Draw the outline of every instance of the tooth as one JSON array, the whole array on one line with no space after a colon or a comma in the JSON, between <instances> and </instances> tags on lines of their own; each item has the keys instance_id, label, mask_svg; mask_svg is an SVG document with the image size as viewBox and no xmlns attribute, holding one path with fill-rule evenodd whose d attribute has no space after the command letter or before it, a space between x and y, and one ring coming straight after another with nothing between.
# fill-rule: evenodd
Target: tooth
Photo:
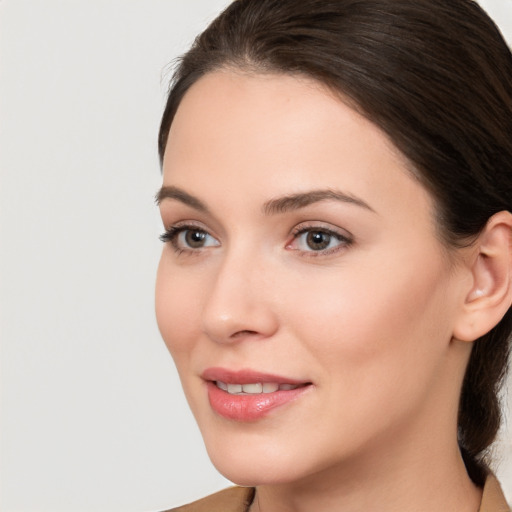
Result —
<instances>
[{"instance_id":1,"label":"tooth","mask_svg":"<svg viewBox=\"0 0 512 512\"><path fill-rule=\"evenodd\" d=\"M262 385L262 389L263 393L271 393L276 391L279 389L279 385L276 383L265 383Z\"/></svg>"},{"instance_id":2,"label":"tooth","mask_svg":"<svg viewBox=\"0 0 512 512\"><path fill-rule=\"evenodd\" d=\"M242 389L244 393L253 394L257 394L262 392L262 384L260 383L256 383L252 384L246 384L242 385Z\"/></svg>"},{"instance_id":3,"label":"tooth","mask_svg":"<svg viewBox=\"0 0 512 512\"><path fill-rule=\"evenodd\" d=\"M290 384L264 383L237 384L227 383L220 381L216 381L216 384L219 389L226 391L231 394L250 394L271 393L280 390L286 391L295 389L299 387L299 385Z\"/></svg>"},{"instance_id":4,"label":"tooth","mask_svg":"<svg viewBox=\"0 0 512 512\"><path fill-rule=\"evenodd\" d=\"M242 391L242 385L240 384L227 384L227 389L228 393L233 394L241 393Z\"/></svg>"},{"instance_id":5,"label":"tooth","mask_svg":"<svg viewBox=\"0 0 512 512\"><path fill-rule=\"evenodd\" d=\"M298 387L297 385L289 384L281 384L279 387L280 390L292 390L297 388Z\"/></svg>"}]
</instances>

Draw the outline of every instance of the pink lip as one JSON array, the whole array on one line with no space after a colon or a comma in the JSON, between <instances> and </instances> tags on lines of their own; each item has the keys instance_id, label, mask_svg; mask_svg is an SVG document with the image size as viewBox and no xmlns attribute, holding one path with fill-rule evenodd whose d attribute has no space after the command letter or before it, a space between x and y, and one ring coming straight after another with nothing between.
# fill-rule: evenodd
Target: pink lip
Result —
<instances>
[{"instance_id":1,"label":"pink lip","mask_svg":"<svg viewBox=\"0 0 512 512\"><path fill-rule=\"evenodd\" d=\"M309 382L284 377L273 374L259 372L248 369L244 369L237 371L233 371L222 368L215 367L206 369L201 376L205 381L219 381L232 384L236 383L240 384L261 383L269 383L288 384L297 385L306 384Z\"/></svg>"},{"instance_id":2,"label":"pink lip","mask_svg":"<svg viewBox=\"0 0 512 512\"><path fill-rule=\"evenodd\" d=\"M294 401L312 387L310 382L297 380L270 374L258 372L251 370L232 371L220 368L209 368L203 372L202 377L207 383L207 389L209 402L213 410L221 416L234 421L247 422L259 420L275 409ZM270 393L234 395L220 389L214 382L219 381L229 384L271 383L300 385L300 387L290 390L280 390Z\"/></svg>"}]
</instances>

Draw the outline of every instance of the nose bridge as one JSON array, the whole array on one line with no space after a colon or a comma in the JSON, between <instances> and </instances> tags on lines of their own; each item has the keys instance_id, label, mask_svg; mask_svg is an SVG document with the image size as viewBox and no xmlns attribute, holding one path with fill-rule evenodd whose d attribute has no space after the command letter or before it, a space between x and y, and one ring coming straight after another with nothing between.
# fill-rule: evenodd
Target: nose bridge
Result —
<instances>
[{"instance_id":1,"label":"nose bridge","mask_svg":"<svg viewBox=\"0 0 512 512\"><path fill-rule=\"evenodd\" d=\"M203 316L203 331L216 342L227 343L242 339L247 336L267 337L273 334L277 328L277 318L272 303L270 290L263 275L265 267L260 255L247 246L239 246L226 251L219 265L204 307Z\"/></svg>"}]
</instances>

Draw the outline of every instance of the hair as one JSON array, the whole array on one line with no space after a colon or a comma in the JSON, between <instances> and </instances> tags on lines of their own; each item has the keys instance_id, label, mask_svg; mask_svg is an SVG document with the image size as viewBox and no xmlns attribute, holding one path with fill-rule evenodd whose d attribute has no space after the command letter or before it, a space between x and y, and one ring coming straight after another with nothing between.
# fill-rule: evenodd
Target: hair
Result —
<instances>
[{"instance_id":1,"label":"hair","mask_svg":"<svg viewBox=\"0 0 512 512\"><path fill-rule=\"evenodd\" d=\"M172 80L159 134L159 154L162 162L172 121L182 99L190 87L205 74L220 69L232 69L260 73L280 73L307 76L327 86L383 130L411 164L412 172L431 194L436 205L437 227L447 247L467 245L479 234L493 214L503 210L512 211L512 55L495 24L474 0L235 0L197 37L191 49L180 59ZM512 309L509 309L499 324L474 343L462 387L458 420L458 441L469 474L475 483L482 485L485 478L487 449L495 438L501 422L499 391L507 370L512 326Z\"/></svg>"}]
</instances>

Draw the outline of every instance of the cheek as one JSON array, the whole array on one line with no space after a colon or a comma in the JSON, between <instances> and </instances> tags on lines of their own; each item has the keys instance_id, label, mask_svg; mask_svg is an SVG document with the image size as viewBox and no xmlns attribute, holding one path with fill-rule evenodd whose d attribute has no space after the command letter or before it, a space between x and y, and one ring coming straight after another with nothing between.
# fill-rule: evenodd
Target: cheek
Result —
<instances>
[{"instance_id":1,"label":"cheek","mask_svg":"<svg viewBox=\"0 0 512 512\"><path fill-rule=\"evenodd\" d=\"M312 279L307 289L296 289L290 295L294 297L293 306L288 309L287 315L293 316L294 336L303 341L311 355L322 360L333 373L342 370L345 375L358 373L357 379L377 379L379 374L397 371L406 372L404 365L410 365L419 359L434 358L444 342L450 339L450 312L445 291L447 279L443 265L433 257L427 270L419 272L417 264L387 265L383 258L376 264L365 264L362 260L358 268L340 268L338 272Z\"/></svg>"},{"instance_id":2,"label":"cheek","mask_svg":"<svg viewBox=\"0 0 512 512\"><path fill-rule=\"evenodd\" d=\"M338 277L313 280L307 291L295 290L292 294L295 307L287 309L288 325L294 325L293 338L298 340L307 353L299 352L299 356L310 362L311 376L321 390L340 441L351 439L353 446L379 433L389 432L390 425L400 424L417 416L430 395L434 393L442 372L442 363L450 335L450 313L445 300L443 269L433 261L431 271L419 274L412 265L395 270L366 266L361 271L339 272Z\"/></svg>"},{"instance_id":3,"label":"cheek","mask_svg":"<svg viewBox=\"0 0 512 512\"><path fill-rule=\"evenodd\" d=\"M191 350L196 330L200 323L200 315L201 293L193 279L188 278L186 273L180 271L170 265L164 249L158 269L156 283L155 300L156 318L162 337L175 361L180 355L184 355Z\"/></svg>"}]
</instances>

